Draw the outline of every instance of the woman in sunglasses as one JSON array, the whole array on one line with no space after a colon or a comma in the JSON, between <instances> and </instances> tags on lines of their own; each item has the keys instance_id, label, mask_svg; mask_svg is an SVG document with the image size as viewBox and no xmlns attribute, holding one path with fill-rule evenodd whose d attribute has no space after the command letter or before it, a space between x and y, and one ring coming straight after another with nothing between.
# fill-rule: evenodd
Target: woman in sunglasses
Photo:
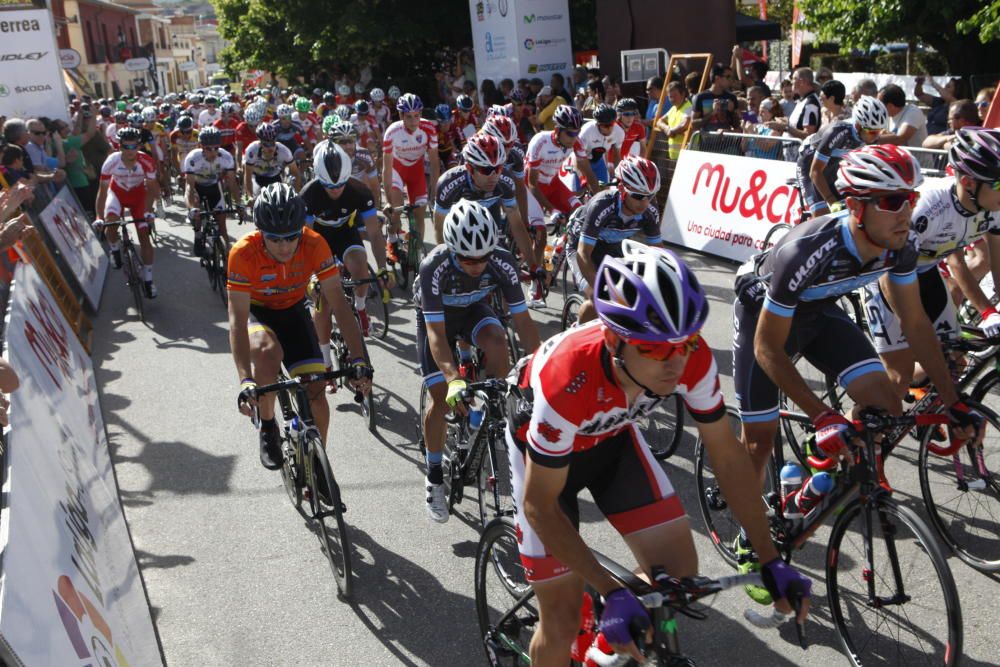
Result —
<instances>
[{"instance_id":1,"label":"woman in sunglasses","mask_svg":"<svg viewBox=\"0 0 1000 667\"><path fill-rule=\"evenodd\" d=\"M303 200L286 184L274 183L265 187L254 202L253 215L257 231L246 235L231 248L228 261L229 333L232 354L241 381L240 410L249 416L255 404L260 416L260 460L266 469L275 470L281 466L280 435L274 416L274 393L255 400L253 391L258 385L274 383L283 364L291 377L325 372L326 368L317 335L306 304L307 286L313 274L317 277L321 291L351 352L352 366L356 371L351 385L363 392L370 390L369 367L363 356L360 332L343 290L337 262L321 235L305 227L306 209ZM322 381L308 384L311 409L325 444L330 413Z\"/></svg>"},{"instance_id":2,"label":"woman in sunglasses","mask_svg":"<svg viewBox=\"0 0 1000 667\"><path fill-rule=\"evenodd\" d=\"M648 244L662 244L658 211L652 201L660 187L660 172L650 160L629 155L616 166L615 175L618 182L618 188L604 190L590 199L585 205L574 212L570 220L566 245L568 262L576 281L586 298L579 310L579 323L594 319L593 290L597 268L606 256L619 257L622 253L622 242L642 232Z\"/></svg>"},{"instance_id":3,"label":"woman in sunglasses","mask_svg":"<svg viewBox=\"0 0 1000 667\"><path fill-rule=\"evenodd\" d=\"M666 397L679 392L710 451L723 490L762 555L774 599L781 600L792 581L800 584L807 597L812 583L783 562L772 544L755 477L746 473L752 464L729 427L712 350L700 335L708 313L708 299L692 271L670 251L625 240L621 259L607 256L598 268L594 287L594 303L599 321L569 330L547 341L535 354L518 364L507 438L510 457L521 560L538 600L540 623L530 645L531 665L565 665L578 630L584 583L591 585L605 600L600 629L615 651L641 660L630 634L630 625L646 628L650 621L641 603L601 568L579 533L578 493L587 487L598 507L625 540L647 578L653 565L662 565L672 577L692 576L698 572L697 554L683 506L661 466L653 458L635 421L657 409Z\"/></svg>"},{"instance_id":4,"label":"woman in sunglasses","mask_svg":"<svg viewBox=\"0 0 1000 667\"><path fill-rule=\"evenodd\" d=\"M933 328L922 306L917 274L918 242L909 225L922 179L918 162L904 149L891 145L871 145L848 152L841 160L835 188L846 204L844 212L812 219L795 227L771 249L745 263L737 272L734 324L734 385L739 399L744 438L761 482L778 426L778 389L811 418L816 428L818 449L826 456L839 456L846 451L848 420L815 395L796 368L791 358L798 353L845 389L856 405L876 407L895 415L901 414L901 399L869 339L837 304L837 297L878 280L900 321L900 327L949 408L952 426L966 428L976 421L959 398ZM743 534L734 546L748 568L753 566L753 555Z\"/></svg>"},{"instance_id":5,"label":"woman in sunglasses","mask_svg":"<svg viewBox=\"0 0 1000 667\"><path fill-rule=\"evenodd\" d=\"M994 276L994 284L1000 284L1000 223L996 214L1000 209L1000 130L967 127L957 130L949 156L949 165L955 171L952 182L924 190L912 213L912 228L917 236L920 255L917 266L917 281L923 309L940 339L953 339L959 332L955 306L938 266L944 259L951 279L982 316L981 327L987 336L1000 336L1000 315L979 284L980 277L976 277L966 263L964 248L982 240L988 249L988 267ZM902 328L901 320L888 297L889 291L884 284L867 285L868 309L878 313L878 318L868 318L875 346L901 396L906 390L914 374L914 357Z\"/></svg>"}]
</instances>

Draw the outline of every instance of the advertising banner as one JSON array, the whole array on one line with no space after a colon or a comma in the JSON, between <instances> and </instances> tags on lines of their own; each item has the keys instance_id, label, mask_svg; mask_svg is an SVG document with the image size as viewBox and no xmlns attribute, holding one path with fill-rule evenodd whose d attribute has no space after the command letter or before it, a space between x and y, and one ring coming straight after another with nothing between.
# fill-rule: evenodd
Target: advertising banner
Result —
<instances>
[{"instance_id":1,"label":"advertising banner","mask_svg":"<svg viewBox=\"0 0 1000 667\"><path fill-rule=\"evenodd\" d=\"M63 186L57 194L38 216L47 234L64 259L72 275L66 276L67 280L78 284L83 292L92 310L96 311L100 302L105 278L109 265L109 260L94 232L88 223L87 218L68 186Z\"/></svg>"},{"instance_id":2,"label":"advertising banner","mask_svg":"<svg viewBox=\"0 0 1000 667\"><path fill-rule=\"evenodd\" d=\"M68 101L62 75L62 60L56 44L50 11L46 9L26 9L8 10L0 10L0 116L23 118L39 117L60 118L68 122Z\"/></svg>"},{"instance_id":3,"label":"advertising banner","mask_svg":"<svg viewBox=\"0 0 1000 667\"><path fill-rule=\"evenodd\" d=\"M470 15L474 46L477 83L488 78L497 83L504 78L539 77L548 83L550 73L557 72L568 78L573 66L573 57L567 0L470 0Z\"/></svg>"},{"instance_id":4,"label":"advertising banner","mask_svg":"<svg viewBox=\"0 0 1000 667\"><path fill-rule=\"evenodd\" d=\"M517 13L515 7L517 0L469 0L477 83L488 78L497 83L504 78L517 78L520 70L518 63L517 30Z\"/></svg>"},{"instance_id":5,"label":"advertising banner","mask_svg":"<svg viewBox=\"0 0 1000 667\"><path fill-rule=\"evenodd\" d=\"M691 249L705 252L742 262L760 250L765 235L774 224L797 222L801 211L796 189L785 182L796 174L794 163L726 155L688 150L681 150L662 217L661 230L664 240Z\"/></svg>"},{"instance_id":6,"label":"advertising banner","mask_svg":"<svg viewBox=\"0 0 1000 667\"><path fill-rule=\"evenodd\" d=\"M6 505L0 519L0 549L3 555L0 585L0 638L25 665L158 665L162 662L144 590L117 496L91 362L33 266L20 262L15 271L7 331L6 354L21 378L21 387L11 395L8 465L4 494Z\"/></svg>"}]
</instances>

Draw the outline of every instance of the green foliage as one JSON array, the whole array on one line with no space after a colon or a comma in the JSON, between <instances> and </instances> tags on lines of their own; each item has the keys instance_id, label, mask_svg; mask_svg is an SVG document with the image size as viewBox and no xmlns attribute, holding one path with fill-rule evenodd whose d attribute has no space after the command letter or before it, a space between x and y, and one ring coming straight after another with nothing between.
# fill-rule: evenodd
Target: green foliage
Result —
<instances>
[{"instance_id":1,"label":"green foliage","mask_svg":"<svg viewBox=\"0 0 1000 667\"><path fill-rule=\"evenodd\" d=\"M792 14L793 14L794 0L768 0L767 5L767 20L777 22L782 26L783 38L788 39L790 35ZM737 11L753 18L759 18L759 9L758 5L745 5L739 0L735 0Z\"/></svg>"},{"instance_id":2,"label":"green foliage","mask_svg":"<svg viewBox=\"0 0 1000 667\"><path fill-rule=\"evenodd\" d=\"M574 51L597 50L598 46L598 35L596 19L596 0L573 0L569 3L570 15L571 41Z\"/></svg>"},{"instance_id":3,"label":"green foliage","mask_svg":"<svg viewBox=\"0 0 1000 667\"><path fill-rule=\"evenodd\" d=\"M959 32L965 34L977 32L980 41L984 44L1000 39L1000 0L994 0L968 19L959 21L958 26Z\"/></svg>"}]
</instances>

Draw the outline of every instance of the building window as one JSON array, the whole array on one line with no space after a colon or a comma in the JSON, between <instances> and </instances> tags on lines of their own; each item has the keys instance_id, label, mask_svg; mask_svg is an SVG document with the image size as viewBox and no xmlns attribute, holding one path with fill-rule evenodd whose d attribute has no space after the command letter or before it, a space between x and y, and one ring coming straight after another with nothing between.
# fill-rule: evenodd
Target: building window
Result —
<instances>
[{"instance_id":1,"label":"building window","mask_svg":"<svg viewBox=\"0 0 1000 667\"><path fill-rule=\"evenodd\" d=\"M101 29L103 40L103 59L106 63L110 61L109 50L109 43L106 24L101 23Z\"/></svg>"},{"instance_id":2,"label":"building window","mask_svg":"<svg viewBox=\"0 0 1000 667\"><path fill-rule=\"evenodd\" d=\"M86 44L87 48L88 60L92 63L96 63L98 60L96 53L96 47L93 33L92 24L89 20L86 22L87 40Z\"/></svg>"}]
</instances>

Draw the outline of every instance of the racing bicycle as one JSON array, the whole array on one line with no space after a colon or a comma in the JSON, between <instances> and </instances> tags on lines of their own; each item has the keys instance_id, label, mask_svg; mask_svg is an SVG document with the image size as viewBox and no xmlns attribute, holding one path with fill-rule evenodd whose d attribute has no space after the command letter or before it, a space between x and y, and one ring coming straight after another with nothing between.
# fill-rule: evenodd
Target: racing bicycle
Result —
<instances>
[{"instance_id":1,"label":"racing bicycle","mask_svg":"<svg viewBox=\"0 0 1000 667\"><path fill-rule=\"evenodd\" d=\"M134 245L128 232L128 224L140 224L144 220L134 220L130 221L118 220L113 222L97 220L93 224L95 230L103 236L103 228L116 225L120 231L120 249L122 261L122 267L128 287L133 297L138 320L145 324L143 284L142 278L144 265L137 249Z\"/></svg>"}]
</instances>

